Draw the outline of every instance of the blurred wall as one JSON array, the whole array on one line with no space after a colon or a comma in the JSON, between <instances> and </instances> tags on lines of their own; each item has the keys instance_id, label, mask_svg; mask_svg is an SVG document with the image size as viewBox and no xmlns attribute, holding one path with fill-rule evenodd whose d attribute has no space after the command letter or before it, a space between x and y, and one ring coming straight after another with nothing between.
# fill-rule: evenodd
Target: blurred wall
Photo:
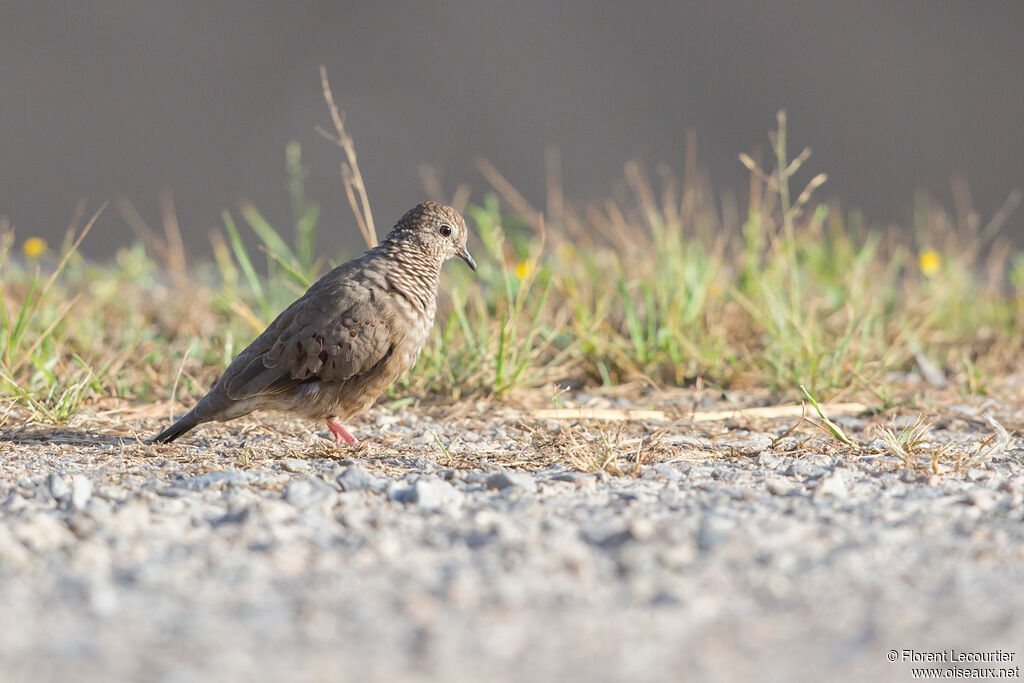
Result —
<instances>
[{"instance_id":1,"label":"blurred wall","mask_svg":"<svg viewBox=\"0 0 1024 683\"><path fill-rule=\"evenodd\" d=\"M719 186L742 188L746 180L736 154L765 143L777 107L789 109L792 147L811 145L815 152L810 168L831 175L826 191L860 207L875 221L907 220L914 188L924 187L947 199L951 173L966 176L979 209L990 214L1012 188L1024 187L1024 3L936 2L636 2L377 2L209 0L57 2L24 0L0 5L0 209L24 235L59 236L82 196L97 204L120 193L129 197L152 224L159 224L158 190L173 187L180 219L194 253L208 251L207 231L219 222L219 211L249 197L280 225L290 217L284 170L284 145L298 139L312 168L310 195L322 204L330 238L355 244L355 228L341 192L338 151L314 133L314 124L328 122L319 89L317 66L325 62L358 150L378 222L385 227L423 196L416 168L421 161L437 164L449 186L468 179L477 193L486 187L472 165L476 154L487 157L530 198L543 197L543 151L546 144L560 147L567 194L578 199L601 196L616 181L626 160L634 157L683 169L685 130L698 131L701 160ZM110 210L87 243L97 255L132 238L116 211ZM1006 229L1024 230L1019 212Z\"/></svg>"}]
</instances>

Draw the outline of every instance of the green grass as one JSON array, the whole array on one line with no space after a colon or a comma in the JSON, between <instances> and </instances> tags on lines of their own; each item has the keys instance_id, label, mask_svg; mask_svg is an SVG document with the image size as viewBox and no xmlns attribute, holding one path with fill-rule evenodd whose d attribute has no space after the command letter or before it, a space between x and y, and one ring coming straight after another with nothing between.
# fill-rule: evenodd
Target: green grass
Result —
<instances>
[{"instance_id":1,"label":"green grass","mask_svg":"<svg viewBox=\"0 0 1024 683\"><path fill-rule=\"evenodd\" d=\"M889 373L913 371L918 353L944 372L956 390L984 394L999 375L1015 369L1024 333L1024 257L999 239L999 226L979 231L977 221L959 221L923 196L916 200L913 226L866 227L857 213L817 199L824 176L807 173L808 152L791 157L786 147L785 117L780 115L769 169L741 156L751 172L750 198L745 208L716 195L694 163L681 182L664 173L656 185L638 164L627 164L624 181L608 200L589 206L566 206L552 216L540 216L503 183L465 207L476 238L477 274L455 264L446 268L436 327L414 370L392 389L392 395L499 396L550 385L611 385L639 379L656 386L703 384L728 389L769 387L784 401L857 390L891 406L899 393ZM272 226L252 203L223 211L223 230L214 235L206 258L183 274L184 256L139 243L123 248L102 264L83 258L78 248L89 229L73 230L60 248L35 260L22 254L23 240L0 228L0 395L53 422L67 419L85 402L111 396L164 402L176 382L178 399L196 398L254 335L324 271L354 254L337 254L333 260L315 258L321 211L307 197L300 149L287 146L286 168L294 218L290 226ZM351 225L351 217L336 216L331 224ZM177 243L169 225L164 246Z\"/></svg>"}]
</instances>

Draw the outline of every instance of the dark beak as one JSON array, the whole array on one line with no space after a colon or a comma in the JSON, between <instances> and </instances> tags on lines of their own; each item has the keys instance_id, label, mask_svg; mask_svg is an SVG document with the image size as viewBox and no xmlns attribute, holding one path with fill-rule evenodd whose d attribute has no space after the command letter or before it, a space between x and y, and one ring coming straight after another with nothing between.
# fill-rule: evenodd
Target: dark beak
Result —
<instances>
[{"instance_id":1,"label":"dark beak","mask_svg":"<svg viewBox=\"0 0 1024 683\"><path fill-rule=\"evenodd\" d=\"M471 269L475 272L477 271L477 267L475 262L473 258L466 247L458 247L456 251L456 255L467 263Z\"/></svg>"}]
</instances>

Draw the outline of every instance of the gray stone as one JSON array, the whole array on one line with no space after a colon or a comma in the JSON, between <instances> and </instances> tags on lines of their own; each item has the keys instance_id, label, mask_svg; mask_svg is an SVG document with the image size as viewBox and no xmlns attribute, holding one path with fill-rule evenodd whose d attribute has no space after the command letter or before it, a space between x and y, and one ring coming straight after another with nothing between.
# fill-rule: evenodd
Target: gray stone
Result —
<instances>
[{"instance_id":1,"label":"gray stone","mask_svg":"<svg viewBox=\"0 0 1024 683\"><path fill-rule=\"evenodd\" d=\"M653 470L656 475L664 479L671 481L676 481L680 479L682 475L678 468L670 464L664 463L655 466Z\"/></svg>"},{"instance_id":2,"label":"gray stone","mask_svg":"<svg viewBox=\"0 0 1024 683\"><path fill-rule=\"evenodd\" d=\"M128 491L123 487L110 484L102 484L96 487L95 495L112 502L120 503L126 501L129 496Z\"/></svg>"},{"instance_id":3,"label":"gray stone","mask_svg":"<svg viewBox=\"0 0 1024 683\"><path fill-rule=\"evenodd\" d=\"M403 502L413 504L424 510L435 510L455 504L461 500L462 494L450 484L434 476L421 476L412 484L405 496Z\"/></svg>"},{"instance_id":4,"label":"gray stone","mask_svg":"<svg viewBox=\"0 0 1024 683\"><path fill-rule=\"evenodd\" d=\"M307 477L289 483L283 494L283 499L293 506L304 509L328 504L336 498L336 491L330 486L321 480L311 477Z\"/></svg>"},{"instance_id":5,"label":"gray stone","mask_svg":"<svg viewBox=\"0 0 1024 683\"><path fill-rule=\"evenodd\" d=\"M177 486L173 486L169 487L163 487L155 489L155 492L160 496L170 498L179 498L188 496L193 494L193 490L192 490Z\"/></svg>"},{"instance_id":6,"label":"gray stone","mask_svg":"<svg viewBox=\"0 0 1024 683\"><path fill-rule=\"evenodd\" d=\"M823 476L828 470L824 467L806 462L802 460L797 460L786 469L784 473L790 476L798 476L807 479L815 479Z\"/></svg>"},{"instance_id":7,"label":"gray stone","mask_svg":"<svg viewBox=\"0 0 1024 683\"><path fill-rule=\"evenodd\" d=\"M397 502L407 502L411 488L398 481L390 481L386 488L386 494L389 500Z\"/></svg>"},{"instance_id":8,"label":"gray stone","mask_svg":"<svg viewBox=\"0 0 1024 683\"><path fill-rule=\"evenodd\" d=\"M627 530L633 540L644 541L651 539L655 535L656 527L654 523L649 519L641 517L635 518L629 522Z\"/></svg>"},{"instance_id":9,"label":"gray stone","mask_svg":"<svg viewBox=\"0 0 1024 683\"><path fill-rule=\"evenodd\" d=\"M89 500L85 511L92 517L97 520L103 521L110 518L112 514L112 505L106 500L95 495Z\"/></svg>"},{"instance_id":10,"label":"gray stone","mask_svg":"<svg viewBox=\"0 0 1024 683\"><path fill-rule=\"evenodd\" d=\"M972 489L965 494L962 501L967 504L975 507L982 511L987 511L995 507L998 501L997 497L993 492L983 489Z\"/></svg>"},{"instance_id":11,"label":"gray stone","mask_svg":"<svg viewBox=\"0 0 1024 683\"><path fill-rule=\"evenodd\" d=\"M373 422L374 426L383 427L390 426L398 424L402 421L400 416L388 413L382 413L375 418Z\"/></svg>"},{"instance_id":12,"label":"gray stone","mask_svg":"<svg viewBox=\"0 0 1024 683\"><path fill-rule=\"evenodd\" d=\"M307 461L294 458L288 458L290 459L285 459L280 462L281 467L284 471L292 473L299 473L306 472L309 468L309 464Z\"/></svg>"},{"instance_id":13,"label":"gray stone","mask_svg":"<svg viewBox=\"0 0 1024 683\"><path fill-rule=\"evenodd\" d=\"M72 507L77 510L83 510L90 499L92 495L92 483L87 477L80 475L75 475L72 480L71 493L70 497Z\"/></svg>"},{"instance_id":14,"label":"gray stone","mask_svg":"<svg viewBox=\"0 0 1024 683\"><path fill-rule=\"evenodd\" d=\"M30 563L31 558L26 546L15 537L9 525L0 525L0 565L4 565L16 567L26 566Z\"/></svg>"},{"instance_id":15,"label":"gray stone","mask_svg":"<svg viewBox=\"0 0 1024 683\"><path fill-rule=\"evenodd\" d=\"M175 486L187 489L193 491L197 491L212 488L221 488L228 485L236 485L240 486L248 483L248 478L244 472L229 470L224 470L187 477L175 482Z\"/></svg>"},{"instance_id":16,"label":"gray stone","mask_svg":"<svg viewBox=\"0 0 1024 683\"><path fill-rule=\"evenodd\" d=\"M778 496L787 496L796 492L798 488L793 482L787 479L776 478L766 479L766 488L769 493Z\"/></svg>"},{"instance_id":17,"label":"gray stone","mask_svg":"<svg viewBox=\"0 0 1024 683\"><path fill-rule=\"evenodd\" d=\"M20 494L16 491L11 491L8 495L3 504L5 510L10 513L16 513L29 507L28 501Z\"/></svg>"},{"instance_id":18,"label":"gray stone","mask_svg":"<svg viewBox=\"0 0 1024 683\"><path fill-rule=\"evenodd\" d=\"M827 496L831 496L835 498L843 498L849 495L849 479L850 477L848 469L837 468L826 476L822 477L814 492L814 497L817 498Z\"/></svg>"},{"instance_id":19,"label":"gray stone","mask_svg":"<svg viewBox=\"0 0 1024 683\"><path fill-rule=\"evenodd\" d=\"M701 520L696 539L696 545L699 551L710 551L724 544L729 540L730 526L725 520L715 517L705 515Z\"/></svg>"},{"instance_id":20,"label":"gray stone","mask_svg":"<svg viewBox=\"0 0 1024 683\"><path fill-rule=\"evenodd\" d=\"M573 483L577 488L590 489L595 489L598 479L595 475L577 472L563 472L552 476L551 479L555 481L561 481Z\"/></svg>"},{"instance_id":21,"label":"gray stone","mask_svg":"<svg viewBox=\"0 0 1024 683\"><path fill-rule=\"evenodd\" d=\"M26 546L31 550L40 553L50 552L72 541L73 537L67 526L57 519L49 514L40 512L32 516L14 528L14 535Z\"/></svg>"},{"instance_id":22,"label":"gray stone","mask_svg":"<svg viewBox=\"0 0 1024 683\"><path fill-rule=\"evenodd\" d=\"M85 538L95 533L98 527L98 522L91 517L78 510L74 510L69 516L67 520L68 527L77 538Z\"/></svg>"},{"instance_id":23,"label":"gray stone","mask_svg":"<svg viewBox=\"0 0 1024 683\"><path fill-rule=\"evenodd\" d=\"M51 472L47 478L47 487L48 491L53 498L58 501L63 501L67 499L71 496L71 490L65 478L56 472Z\"/></svg>"},{"instance_id":24,"label":"gray stone","mask_svg":"<svg viewBox=\"0 0 1024 683\"><path fill-rule=\"evenodd\" d=\"M489 472L478 470L471 470L465 474L464 481L469 484L485 484L490 474Z\"/></svg>"},{"instance_id":25,"label":"gray stone","mask_svg":"<svg viewBox=\"0 0 1024 683\"><path fill-rule=\"evenodd\" d=\"M337 476L336 480L342 490L348 492L374 489L379 486L378 480L363 468L357 465L353 465L348 467Z\"/></svg>"},{"instance_id":26,"label":"gray stone","mask_svg":"<svg viewBox=\"0 0 1024 683\"><path fill-rule=\"evenodd\" d=\"M536 490L536 482L533 477L524 472L516 471L501 471L489 475L485 482L485 488L489 490L502 490L510 488L517 488L531 491Z\"/></svg>"}]
</instances>

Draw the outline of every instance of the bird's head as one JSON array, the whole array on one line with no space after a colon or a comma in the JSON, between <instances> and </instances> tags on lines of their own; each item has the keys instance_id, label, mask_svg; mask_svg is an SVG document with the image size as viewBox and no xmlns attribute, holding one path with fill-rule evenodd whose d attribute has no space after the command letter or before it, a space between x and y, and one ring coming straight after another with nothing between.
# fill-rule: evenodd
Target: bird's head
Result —
<instances>
[{"instance_id":1,"label":"bird's head","mask_svg":"<svg viewBox=\"0 0 1024 683\"><path fill-rule=\"evenodd\" d=\"M461 258L476 272L476 265L467 248L468 230L465 221L459 212L451 207L427 200L406 213L398 222L389 235L389 239L415 244L437 258L442 262L454 256Z\"/></svg>"}]
</instances>

